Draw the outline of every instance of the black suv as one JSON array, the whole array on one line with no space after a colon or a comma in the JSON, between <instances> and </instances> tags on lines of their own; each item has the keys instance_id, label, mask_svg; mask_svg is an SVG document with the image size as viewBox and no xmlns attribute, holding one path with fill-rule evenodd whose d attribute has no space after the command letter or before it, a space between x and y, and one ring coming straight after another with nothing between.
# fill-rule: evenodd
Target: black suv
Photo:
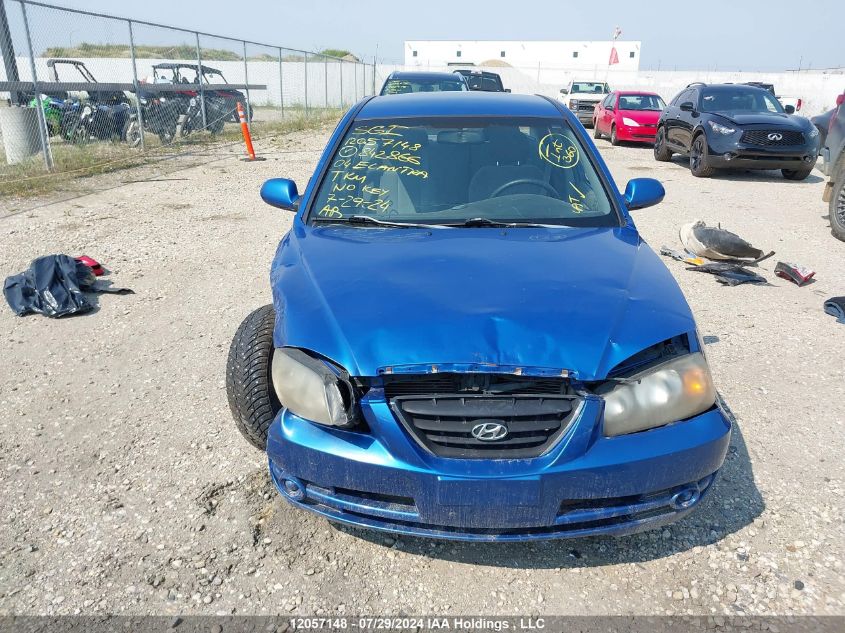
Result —
<instances>
[{"instance_id":1,"label":"black suv","mask_svg":"<svg viewBox=\"0 0 845 633\"><path fill-rule=\"evenodd\" d=\"M510 92L510 89L505 89L500 75L492 72L467 69L459 69L454 72L463 76L471 90L478 91L501 92Z\"/></svg>"},{"instance_id":2,"label":"black suv","mask_svg":"<svg viewBox=\"0 0 845 633\"><path fill-rule=\"evenodd\" d=\"M818 155L818 131L809 120L792 114L795 110L790 106L785 110L769 91L755 86L727 84L715 85L695 83L682 90L661 113L655 138L654 155L657 161L669 161L674 153L689 154L691 174L698 177L709 177L719 168L759 169L763 170L780 169L784 177L791 180L804 180L812 171Z\"/></svg>"}]
</instances>

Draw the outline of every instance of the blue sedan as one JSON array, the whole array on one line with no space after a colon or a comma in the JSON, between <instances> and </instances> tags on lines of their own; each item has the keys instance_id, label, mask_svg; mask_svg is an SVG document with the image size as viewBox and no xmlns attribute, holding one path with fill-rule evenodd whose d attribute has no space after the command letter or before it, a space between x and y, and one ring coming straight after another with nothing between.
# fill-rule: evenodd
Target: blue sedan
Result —
<instances>
[{"instance_id":1,"label":"blue sedan","mask_svg":"<svg viewBox=\"0 0 845 633\"><path fill-rule=\"evenodd\" d=\"M260 193L267 203L295 213L292 228L282 240L270 271L273 304L257 309L241 324L230 349L227 376L229 401L239 429L250 442L267 452L271 477L287 502L336 522L406 534L465 540L510 541L605 534L622 535L660 526L692 512L711 489L729 444L730 423L721 408L691 310L671 274L640 236L629 212L661 202L664 188L654 179L632 179L621 195L595 147L573 115L550 98L462 91L367 98L351 109L337 126L303 194L287 179L267 180Z\"/></svg>"}]
</instances>

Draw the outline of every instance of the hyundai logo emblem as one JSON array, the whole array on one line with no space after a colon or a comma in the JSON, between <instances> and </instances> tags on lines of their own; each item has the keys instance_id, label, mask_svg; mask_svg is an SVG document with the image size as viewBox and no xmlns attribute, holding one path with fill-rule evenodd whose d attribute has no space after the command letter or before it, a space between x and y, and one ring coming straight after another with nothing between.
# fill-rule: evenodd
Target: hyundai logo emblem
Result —
<instances>
[{"instance_id":1,"label":"hyundai logo emblem","mask_svg":"<svg viewBox=\"0 0 845 633\"><path fill-rule=\"evenodd\" d=\"M508 429L503 423L489 421L477 424L472 428L471 433L475 438L481 441L496 441L505 438L508 434Z\"/></svg>"},{"instance_id":2,"label":"hyundai logo emblem","mask_svg":"<svg viewBox=\"0 0 845 633\"><path fill-rule=\"evenodd\" d=\"M783 135L781 133L773 132L775 133L769 133L766 137L771 141L780 141L783 139Z\"/></svg>"}]
</instances>

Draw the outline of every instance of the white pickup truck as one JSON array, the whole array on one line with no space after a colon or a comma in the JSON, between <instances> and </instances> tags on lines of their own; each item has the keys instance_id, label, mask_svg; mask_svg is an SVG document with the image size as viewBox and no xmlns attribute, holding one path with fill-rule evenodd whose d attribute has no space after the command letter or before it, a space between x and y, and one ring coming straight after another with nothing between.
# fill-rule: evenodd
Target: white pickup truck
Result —
<instances>
[{"instance_id":1,"label":"white pickup truck","mask_svg":"<svg viewBox=\"0 0 845 633\"><path fill-rule=\"evenodd\" d=\"M585 81L571 81L569 86L560 90L559 98L577 117L582 124L592 126L594 110L595 106L609 94L610 90L607 82Z\"/></svg>"}]
</instances>

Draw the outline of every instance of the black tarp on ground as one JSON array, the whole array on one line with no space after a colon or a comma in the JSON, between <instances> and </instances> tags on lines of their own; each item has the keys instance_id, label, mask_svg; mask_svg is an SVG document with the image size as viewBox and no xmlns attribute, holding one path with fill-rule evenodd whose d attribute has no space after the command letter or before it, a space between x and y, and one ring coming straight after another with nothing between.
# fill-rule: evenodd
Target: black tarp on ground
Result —
<instances>
[{"instance_id":1,"label":"black tarp on ground","mask_svg":"<svg viewBox=\"0 0 845 633\"><path fill-rule=\"evenodd\" d=\"M48 255L33 260L28 269L22 273L7 277L4 284L4 296L12 309L19 317L31 313L38 313L55 318L88 312L96 306L83 293L99 293L103 292L119 294L132 293L130 289L98 286L94 275L88 267L67 255Z\"/></svg>"}]
</instances>

